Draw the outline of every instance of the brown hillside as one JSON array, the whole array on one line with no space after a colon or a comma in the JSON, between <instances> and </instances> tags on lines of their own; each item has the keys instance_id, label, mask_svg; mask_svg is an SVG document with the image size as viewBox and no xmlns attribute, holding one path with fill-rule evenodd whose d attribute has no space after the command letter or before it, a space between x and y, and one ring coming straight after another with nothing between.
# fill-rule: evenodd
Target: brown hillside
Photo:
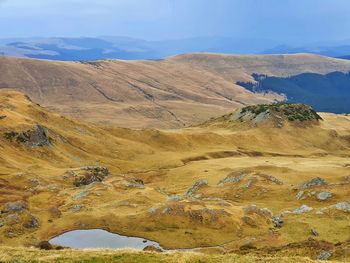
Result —
<instances>
[{"instance_id":1,"label":"brown hillside","mask_svg":"<svg viewBox=\"0 0 350 263\"><path fill-rule=\"evenodd\" d=\"M104 123L111 123L117 126L130 127L149 127L172 128L199 123L211 117L216 117L229 112L236 108L251 104L270 102L283 97L270 94L264 96L252 93L233 83L239 80L251 80L251 73L265 73L271 75L292 74L304 72L316 72L323 73L337 70L342 71L350 71L350 61L340 60L311 55L247 56L235 56L204 54L192 54L179 56L160 61L123 61L117 60L86 63L26 59L7 57L0 57L0 87L16 89L27 94L35 101L55 111L89 121Z\"/></svg>"}]
</instances>

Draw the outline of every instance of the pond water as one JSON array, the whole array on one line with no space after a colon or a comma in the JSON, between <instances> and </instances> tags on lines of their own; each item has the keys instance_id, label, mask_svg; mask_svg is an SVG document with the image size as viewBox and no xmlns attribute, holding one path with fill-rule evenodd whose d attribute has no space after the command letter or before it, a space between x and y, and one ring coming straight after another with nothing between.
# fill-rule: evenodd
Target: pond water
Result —
<instances>
[{"instance_id":1,"label":"pond water","mask_svg":"<svg viewBox=\"0 0 350 263\"><path fill-rule=\"evenodd\" d=\"M137 249L141 250L147 246L153 246L162 249L160 245L156 242L136 237L132 237L124 236L108 232L104 230L98 229L93 229L89 230L76 230L65 233L53 238L49 241L52 245L57 245L65 247L76 248L109 248L113 249L120 248L130 248Z\"/></svg>"}]
</instances>

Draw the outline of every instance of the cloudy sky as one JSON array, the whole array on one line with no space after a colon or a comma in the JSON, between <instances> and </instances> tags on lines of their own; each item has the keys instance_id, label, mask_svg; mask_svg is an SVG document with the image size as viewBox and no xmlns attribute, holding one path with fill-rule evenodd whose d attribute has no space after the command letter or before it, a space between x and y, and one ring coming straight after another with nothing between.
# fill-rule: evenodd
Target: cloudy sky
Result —
<instances>
[{"instance_id":1,"label":"cloudy sky","mask_svg":"<svg viewBox=\"0 0 350 263\"><path fill-rule=\"evenodd\" d=\"M97 36L102 35L127 36L152 40L157 39L182 38L201 36L224 36L244 38L258 38L273 39L281 41L307 42L344 39L350 38L350 0L344 0L0 0L0 38L42 36Z\"/></svg>"}]
</instances>

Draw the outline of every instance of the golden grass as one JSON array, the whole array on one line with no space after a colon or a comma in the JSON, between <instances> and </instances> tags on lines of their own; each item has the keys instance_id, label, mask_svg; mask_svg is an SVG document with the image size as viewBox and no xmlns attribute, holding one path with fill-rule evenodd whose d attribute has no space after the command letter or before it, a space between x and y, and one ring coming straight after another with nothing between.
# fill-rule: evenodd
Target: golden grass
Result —
<instances>
[{"instance_id":1,"label":"golden grass","mask_svg":"<svg viewBox=\"0 0 350 263\"><path fill-rule=\"evenodd\" d=\"M200 262L211 263L263 263L267 262L278 263L298 263L317 262L307 258L299 257L267 257L245 256L232 254L220 255L212 255L190 252L152 253L154 252L139 252L131 250L71 250L49 251L44 251L35 249L25 248L0 247L0 262L16 263L23 262L65 262L69 263L76 262L115 262L132 263L137 262L148 263L146 262L153 263L161 262L168 263L196 263ZM327 261L330 262L337 262L335 261Z\"/></svg>"}]
</instances>

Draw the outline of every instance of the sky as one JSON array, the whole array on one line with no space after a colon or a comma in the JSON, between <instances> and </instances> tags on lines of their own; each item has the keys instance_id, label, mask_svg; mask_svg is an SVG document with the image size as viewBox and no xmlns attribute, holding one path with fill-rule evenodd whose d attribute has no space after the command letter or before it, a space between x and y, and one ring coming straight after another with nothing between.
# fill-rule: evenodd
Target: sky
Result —
<instances>
[{"instance_id":1,"label":"sky","mask_svg":"<svg viewBox=\"0 0 350 263\"><path fill-rule=\"evenodd\" d=\"M302 42L330 41L350 38L350 0L345 0L0 0L0 38L29 37L42 37L63 36L67 37L90 36L126 36L150 40L176 39L203 36L222 36L238 38L269 39L277 40L281 42Z\"/></svg>"}]
</instances>

